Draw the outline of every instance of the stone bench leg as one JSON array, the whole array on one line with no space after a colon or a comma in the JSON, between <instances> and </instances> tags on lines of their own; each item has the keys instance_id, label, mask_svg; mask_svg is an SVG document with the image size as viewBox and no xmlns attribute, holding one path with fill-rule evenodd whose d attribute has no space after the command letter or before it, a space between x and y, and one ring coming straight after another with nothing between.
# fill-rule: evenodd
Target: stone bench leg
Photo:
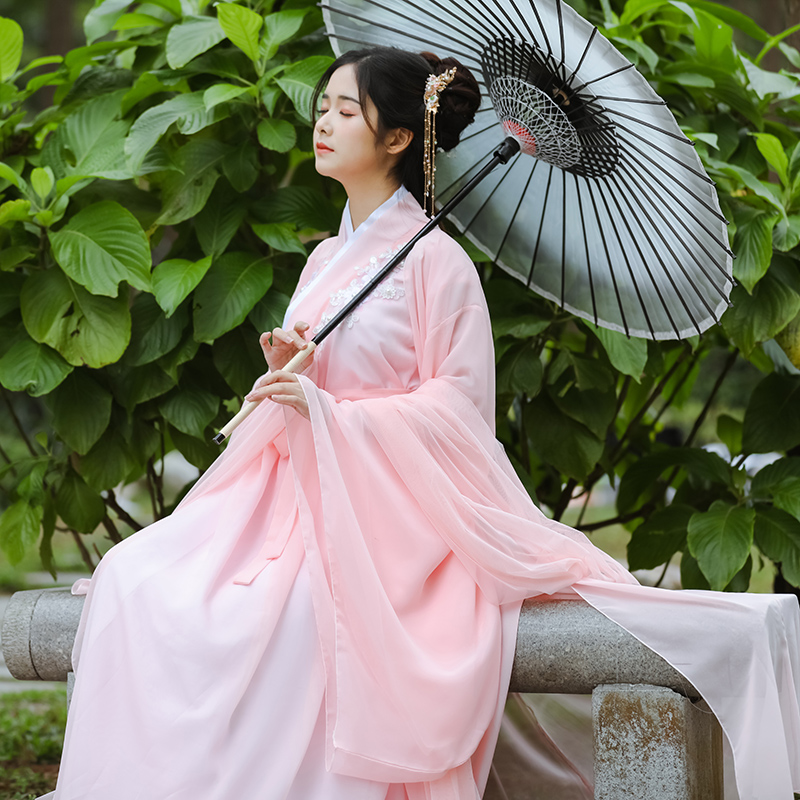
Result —
<instances>
[{"instance_id":1,"label":"stone bench leg","mask_svg":"<svg viewBox=\"0 0 800 800\"><path fill-rule=\"evenodd\" d=\"M722 731L714 715L709 711L667 688L647 685L600 685L592 693L595 778L595 800L723 800Z\"/></svg>"}]
</instances>

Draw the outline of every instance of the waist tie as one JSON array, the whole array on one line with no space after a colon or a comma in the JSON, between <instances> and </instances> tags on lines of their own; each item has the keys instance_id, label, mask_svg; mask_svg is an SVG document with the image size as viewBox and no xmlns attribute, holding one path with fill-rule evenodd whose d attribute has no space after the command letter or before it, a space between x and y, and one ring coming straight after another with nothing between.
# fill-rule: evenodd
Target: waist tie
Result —
<instances>
[{"instance_id":1,"label":"waist tie","mask_svg":"<svg viewBox=\"0 0 800 800\"><path fill-rule=\"evenodd\" d=\"M277 488L275 506L266 539L259 552L248 565L234 576L233 584L248 585L260 574L270 561L279 557L285 549L298 517L298 513L291 466L287 464L281 482ZM272 442L282 459L288 458L288 440L285 430Z\"/></svg>"}]
</instances>

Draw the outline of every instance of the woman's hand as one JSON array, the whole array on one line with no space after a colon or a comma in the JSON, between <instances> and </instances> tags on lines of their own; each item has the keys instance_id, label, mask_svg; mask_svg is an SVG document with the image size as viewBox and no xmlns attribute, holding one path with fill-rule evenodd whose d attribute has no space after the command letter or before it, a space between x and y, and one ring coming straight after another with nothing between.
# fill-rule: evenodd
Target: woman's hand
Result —
<instances>
[{"instance_id":1,"label":"woman's hand","mask_svg":"<svg viewBox=\"0 0 800 800\"><path fill-rule=\"evenodd\" d=\"M246 395L245 400L253 402L259 402L267 398L277 403L289 406L306 418L310 420L310 414L308 404L304 390L296 374L277 369L266 374L257 380L252 390Z\"/></svg>"},{"instance_id":2,"label":"woman's hand","mask_svg":"<svg viewBox=\"0 0 800 800\"><path fill-rule=\"evenodd\" d=\"M283 369L296 354L307 346L305 335L309 328L307 323L300 321L294 324L293 330L287 331L281 328L276 328L271 332L263 333L259 339L266 361L271 372ZM303 369L313 362L313 352L303 364Z\"/></svg>"}]
</instances>

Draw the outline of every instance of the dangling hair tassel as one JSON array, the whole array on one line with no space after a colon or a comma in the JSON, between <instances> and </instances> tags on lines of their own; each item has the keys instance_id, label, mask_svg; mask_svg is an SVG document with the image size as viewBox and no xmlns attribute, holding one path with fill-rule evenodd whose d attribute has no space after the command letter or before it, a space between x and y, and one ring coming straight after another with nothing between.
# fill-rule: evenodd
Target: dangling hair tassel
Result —
<instances>
[{"instance_id":1,"label":"dangling hair tassel","mask_svg":"<svg viewBox=\"0 0 800 800\"><path fill-rule=\"evenodd\" d=\"M425 112L424 129L424 209L431 217L435 212L435 180L436 116L439 106L439 93L451 83L456 73L456 67L438 75L431 74L427 79L424 97Z\"/></svg>"}]
</instances>

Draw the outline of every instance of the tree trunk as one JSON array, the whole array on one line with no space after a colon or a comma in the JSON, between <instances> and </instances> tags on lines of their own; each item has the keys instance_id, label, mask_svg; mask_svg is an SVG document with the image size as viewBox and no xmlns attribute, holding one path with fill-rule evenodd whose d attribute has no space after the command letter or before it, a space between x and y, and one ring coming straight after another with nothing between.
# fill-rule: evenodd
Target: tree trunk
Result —
<instances>
[{"instance_id":1,"label":"tree trunk","mask_svg":"<svg viewBox=\"0 0 800 800\"><path fill-rule=\"evenodd\" d=\"M45 55L64 55L77 44L77 28L75 20L75 0L47 0L46 9L46 20Z\"/></svg>"}]
</instances>

